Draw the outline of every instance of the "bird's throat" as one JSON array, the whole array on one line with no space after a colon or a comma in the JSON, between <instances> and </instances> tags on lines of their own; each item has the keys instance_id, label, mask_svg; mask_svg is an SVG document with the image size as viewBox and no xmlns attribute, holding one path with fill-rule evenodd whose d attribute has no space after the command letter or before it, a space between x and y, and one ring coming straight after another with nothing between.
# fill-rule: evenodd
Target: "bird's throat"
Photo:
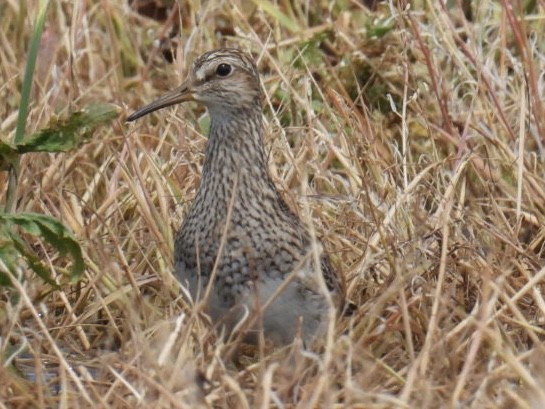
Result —
<instances>
[{"instance_id":1,"label":"bird's throat","mask_svg":"<svg viewBox=\"0 0 545 409\"><path fill-rule=\"evenodd\" d=\"M237 195L239 191L248 192L267 192L275 187L270 182L263 144L262 131L262 115L260 110L253 110L245 115L232 115L212 116L209 138L205 156L202 179L197 196L204 200L205 195L208 200L229 203L233 195Z\"/></svg>"}]
</instances>

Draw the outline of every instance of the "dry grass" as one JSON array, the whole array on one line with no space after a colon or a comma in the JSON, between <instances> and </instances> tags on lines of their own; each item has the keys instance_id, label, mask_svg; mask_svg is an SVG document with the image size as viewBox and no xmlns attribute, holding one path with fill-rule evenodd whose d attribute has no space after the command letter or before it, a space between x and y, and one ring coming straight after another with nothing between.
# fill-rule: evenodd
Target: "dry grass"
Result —
<instances>
[{"instance_id":1,"label":"dry grass","mask_svg":"<svg viewBox=\"0 0 545 409\"><path fill-rule=\"evenodd\" d=\"M323 343L321 355L308 353L287 364L275 355L235 367L225 357L229 346L218 341L206 323L192 316L171 273L172 237L190 203L200 176L207 122L203 108L191 105L162 111L132 125L124 124L125 115L95 134L94 141L68 154L34 154L23 157L17 210L39 212L60 218L80 239L88 268L80 284L70 286L58 271L62 291L53 291L28 272L20 285L0 291L0 408L62 407L163 408L171 407L302 408L540 408L545 407L545 262L545 80L545 4L541 1L472 1L472 19L465 18L459 6L466 1L415 1L410 9L383 2L373 13L356 0L305 2L232 1L186 2L164 24L141 16L120 0L51 1L36 72L28 132L44 127L51 117L96 101L117 103L129 113L180 81L191 57L225 44L246 49L256 55L267 95L265 116L271 168L278 185L312 222L347 281L350 296L360 307L352 319L340 323ZM2 138L12 138L35 2L6 1L0 7L0 126ZM175 64L166 63L153 41L169 32L172 21L181 24ZM0 174L0 202L5 200L6 175ZM47 260L54 266L58 257L49 250Z\"/></svg>"}]
</instances>

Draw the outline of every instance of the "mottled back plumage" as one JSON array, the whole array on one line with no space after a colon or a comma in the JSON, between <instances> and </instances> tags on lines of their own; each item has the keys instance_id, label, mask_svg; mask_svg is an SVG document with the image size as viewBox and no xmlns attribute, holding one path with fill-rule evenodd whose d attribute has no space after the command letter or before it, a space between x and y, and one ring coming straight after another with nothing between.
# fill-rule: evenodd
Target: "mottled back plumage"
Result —
<instances>
[{"instance_id":1,"label":"mottled back plumage","mask_svg":"<svg viewBox=\"0 0 545 409\"><path fill-rule=\"evenodd\" d=\"M246 330L246 339L251 340L259 330L263 328L265 338L279 344L286 344L292 341L299 326L305 340L309 341L323 329L327 314L327 302L319 284L318 272L322 271L326 283L336 299L342 299L338 276L331 268L326 256L322 254L320 266L313 265L311 238L300 220L285 204L270 177L263 145L261 91L258 71L251 57L236 49L221 49L204 54L195 61L190 76L181 86L133 114L127 119L132 120L162 107L189 100L200 102L207 107L211 118L211 123L201 182L194 201L175 239L175 260L176 276L186 286L195 301L203 299L211 277L215 277L205 303L213 321L226 326L229 333L247 311L254 322ZM263 306L281 285L285 287L263 312Z\"/></svg>"}]
</instances>

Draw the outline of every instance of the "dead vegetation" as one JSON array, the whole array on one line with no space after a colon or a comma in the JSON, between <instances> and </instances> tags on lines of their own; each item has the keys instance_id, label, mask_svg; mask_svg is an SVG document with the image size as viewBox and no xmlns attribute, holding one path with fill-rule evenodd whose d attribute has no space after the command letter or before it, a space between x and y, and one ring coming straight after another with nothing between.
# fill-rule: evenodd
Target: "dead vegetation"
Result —
<instances>
[{"instance_id":1,"label":"dead vegetation","mask_svg":"<svg viewBox=\"0 0 545 409\"><path fill-rule=\"evenodd\" d=\"M37 154L23 158L18 189L18 211L32 211L55 216L73 231L82 245L86 262L85 276L79 284L69 284L58 270L59 292L29 273L0 292L0 408L60 407L151 408L183 407L284 408L540 408L545 406L545 297L545 101L545 4L541 1L451 1L379 2L372 11L359 1L303 2L233 1L185 2L165 9L159 22L121 1L51 1L38 60L28 126L30 132L46 125L50 119L91 102L112 102L127 110L119 119L95 134L93 141L67 154ZM171 273L172 239L199 182L208 122L203 109L192 105L165 110L133 125L123 123L126 115L180 81L193 56L225 44L251 51L258 61L266 97L267 143L272 171L278 185L323 238L337 268L345 274L350 297L359 307L353 318L338 323L319 346L320 353L299 354L289 363L273 356L251 359L239 368L224 358L229 347L216 339L207 323L192 316ZM0 99L0 137L12 139L35 2L6 1L0 8ZM0 172L0 202L5 200L6 175ZM43 248L43 255L53 267L58 256Z\"/></svg>"}]
</instances>

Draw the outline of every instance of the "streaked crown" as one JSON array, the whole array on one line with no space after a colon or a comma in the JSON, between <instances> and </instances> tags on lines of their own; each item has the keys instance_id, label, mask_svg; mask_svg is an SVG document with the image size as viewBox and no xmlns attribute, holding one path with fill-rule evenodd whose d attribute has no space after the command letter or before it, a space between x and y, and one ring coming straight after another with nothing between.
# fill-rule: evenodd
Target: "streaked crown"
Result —
<instances>
[{"instance_id":1,"label":"streaked crown","mask_svg":"<svg viewBox=\"0 0 545 409\"><path fill-rule=\"evenodd\" d=\"M235 49L220 49L203 54L194 62L192 72L190 76L191 86L195 100L208 106L219 105L225 108L229 107L233 108L244 107L251 103L260 107L261 90L258 71L252 58L242 51Z\"/></svg>"}]
</instances>

